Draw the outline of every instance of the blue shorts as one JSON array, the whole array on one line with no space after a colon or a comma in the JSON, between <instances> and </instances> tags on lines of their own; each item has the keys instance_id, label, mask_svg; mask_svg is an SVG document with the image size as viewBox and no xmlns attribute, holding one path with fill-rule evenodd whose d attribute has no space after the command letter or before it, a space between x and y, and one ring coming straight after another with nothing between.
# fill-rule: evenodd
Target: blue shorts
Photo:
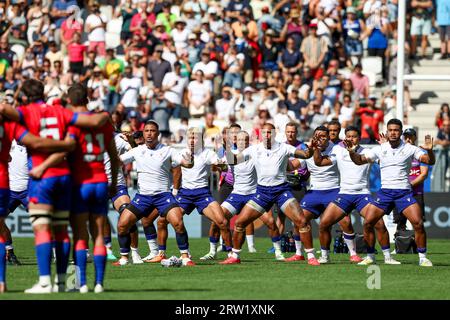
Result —
<instances>
[{"instance_id":1,"label":"blue shorts","mask_svg":"<svg viewBox=\"0 0 450 320\"><path fill-rule=\"evenodd\" d=\"M271 209L274 204L277 204L280 209L284 212L284 207L291 199L295 199L288 184L286 183L276 186L264 186L258 185L256 192L252 197L249 204L261 213L267 212Z\"/></svg>"},{"instance_id":2,"label":"blue shorts","mask_svg":"<svg viewBox=\"0 0 450 320\"><path fill-rule=\"evenodd\" d=\"M10 190L8 189L1 188L0 191L0 217L7 217L9 213L8 207L9 203L10 195Z\"/></svg>"},{"instance_id":3,"label":"blue shorts","mask_svg":"<svg viewBox=\"0 0 450 320\"><path fill-rule=\"evenodd\" d=\"M176 196L176 200L181 208L183 209L185 214L189 214L196 208L201 215L203 211L209 204L215 201L214 197L212 196L208 187L203 188L195 189L193 190L181 188Z\"/></svg>"},{"instance_id":4,"label":"blue shorts","mask_svg":"<svg viewBox=\"0 0 450 320\"><path fill-rule=\"evenodd\" d=\"M379 208L383 210L385 214L389 214L396 206L398 212L402 212L408 207L413 204L417 203L413 195L412 190L400 189L380 189L377 193L375 198L372 204Z\"/></svg>"},{"instance_id":5,"label":"blue shorts","mask_svg":"<svg viewBox=\"0 0 450 320\"><path fill-rule=\"evenodd\" d=\"M242 209L249 200L253 198L254 194L244 195L237 194L233 193L231 193L227 198L221 205L221 206L225 208L233 215L239 214Z\"/></svg>"},{"instance_id":6,"label":"blue shorts","mask_svg":"<svg viewBox=\"0 0 450 320\"><path fill-rule=\"evenodd\" d=\"M336 205L341 209L342 209L345 214L349 214L355 209L360 213L367 205L371 203L371 194L338 194L337 198L332 202Z\"/></svg>"},{"instance_id":7,"label":"blue shorts","mask_svg":"<svg viewBox=\"0 0 450 320\"><path fill-rule=\"evenodd\" d=\"M325 210L329 204L334 201L337 197L339 192L339 188L334 189L326 190L311 190L307 191L301 203L301 208L310 212L315 215L315 218L318 218Z\"/></svg>"},{"instance_id":8,"label":"blue shorts","mask_svg":"<svg viewBox=\"0 0 450 320\"><path fill-rule=\"evenodd\" d=\"M112 203L114 203L119 197L124 196L129 196L128 191L128 190L127 186L123 185L118 185L117 188L117 192L111 199Z\"/></svg>"},{"instance_id":9,"label":"blue shorts","mask_svg":"<svg viewBox=\"0 0 450 320\"><path fill-rule=\"evenodd\" d=\"M159 194L153 195L148 195L136 194L129 206L126 208L132 212L140 219L143 217L148 217L155 208L157 209L160 216L165 216L172 208L179 207L178 203L170 192L164 192Z\"/></svg>"},{"instance_id":10,"label":"blue shorts","mask_svg":"<svg viewBox=\"0 0 450 320\"><path fill-rule=\"evenodd\" d=\"M72 200L71 213L78 214L82 213L86 213L102 215L107 215L108 211L108 185L105 181L104 183L91 183L87 184L77 185L73 187Z\"/></svg>"},{"instance_id":11,"label":"blue shorts","mask_svg":"<svg viewBox=\"0 0 450 320\"><path fill-rule=\"evenodd\" d=\"M41 179L30 179L29 186L29 202L34 203L52 205L55 211L69 211L71 207L71 201L72 187L71 178L68 174L64 176L60 176Z\"/></svg>"},{"instance_id":12,"label":"blue shorts","mask_svg":"<svg viewBox=\"0 0 450 320\"><path fill-rule=\"evenodd\" d=\"M10 191L9 210L10 213L14 212L21 203L26 209L28 206L28 190L25 190L20 192Z\"/></svg>"}]
</instances>

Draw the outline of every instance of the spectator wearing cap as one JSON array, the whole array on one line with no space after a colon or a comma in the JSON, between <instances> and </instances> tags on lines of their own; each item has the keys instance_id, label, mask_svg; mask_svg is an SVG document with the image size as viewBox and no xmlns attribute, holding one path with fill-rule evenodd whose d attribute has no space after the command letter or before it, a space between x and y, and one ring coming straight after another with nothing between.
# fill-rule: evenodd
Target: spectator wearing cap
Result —
<instances>
[{"instance_id":1,"label":"spectator wearing cap","mask_svg":"<svg viewBox=\"0 0 450 320\"><path fill-rule=\"evenodd\" d=\"M222 98L216 100L215 106L215 110L217 117L218 120L227 120L227 122L230 118L235 116L235 110L237 102L237 100L233 95L230 87L223 87L222 92Z\"/></svg>"},{"instance_id":2,"label":"spectator wearing cap","mask_svg":"<svg viewBox=\"0 0 450 320\"><path fill-rule=\"evenodd\" d=\"M231 86L232 88L240 90L242 87L242 75L244 64L245 55L241 53L238 53L236 45L231 45L228 50L228 52L224 55L223 62L223 68L225 72L224 74L223 85L226 86Z\"/></svg>"},{"instance_id":3,"label":"spectator wearing cap","mask_svg":"<svg viewBox=\"0 0 450 320\"><path fill-rule=\"evenodd\" d=\"M450 119L445 119L442 124L442 126L440 130L439 128L435 141L435 145L439 145L446 149L449 148L450 144Z\"/></svg>"},{"instance_id":4,"label":"spectator wearing cap","mask_svg":"<svg viewBox=\"0 0 450 320\"><path fill-rule=\"evenodd\" d=\"M279 63L278 61L279 69L283 72L283 77L288 78L299 72L303 64L303 58L299 50L295 50L295 42L293 37L288 37L286 43L286 48L283 49L280 54Z\"/></svg>"},{"instance_id":5,"label":"spectator wearing cap","mask_svg":"<svg viewBox=\"0 0 450 320\"><path fill-rule=\"evenodd\" d=\"M70 67L69 70L73 73L78 75L82 74L84 63L84 59L87 51L87 47L81 43L81 33L75 33L73 41L68 44L69 62Z\"/></svg>"},{"instance_id":6,"label":"spectator wearing cap","mask_svg":"<svg viewBox=\"0 0 450 320\"><path fill-rule=\"evenodd\" d=\"M132 38L133 34L133 33L130 29L132 20L135 14L139 13L138 12L134 5L133 0L125 0L125 1L121 3L121 5L115 12L115 17L117 18L122 17L122 21L121 32L120 36L122 45L124 45L128 40Z\"/></svg>"},{"instance_id":7,"label":"spectator wearing cap","mask_svg":"<svg viewBox=\"0 0 450 320\"><path fill-rule=\"evenodd\" d=\"M358 63L359 64L356 64L353 71L350 76L350 79L352 83L352 85L354 89L361 97L368 98L370 91L370 85L368 77L362 73L362 65Z\"/></svg>"},{"instance_id":8,"label":"spectator wearing cap","mask_svg":"<svg viewBox=\"0 0 450 320\"><path fill-rule=\"evenodd\" d=\"M162 90L164 93L164 97L169 103L173 104L172 115L176 119L189 117L188 109L183 104L184 92L188 85L188 78L181 75L181 62L175 62L174 67L174 71L166 73L163 79L162 84Z\"/></svg>"},{"instance_id":9,"label":"spectator wearing cap","mask_svg":"<svg viewBox=\"0 0 450 320\"><path fill-rule=\"evenodd\" d=\"M225 33L224 28L224 21L219 16L217 7L211 6L210 6L207 11L208 15L208 21L212 32L217 35L221 35Z\"/></svg>"},{"instance_id":10,"label":"spectator wearing cap","mask_svg":"<svg viewBox=\"0 0 450 320\"><path fill-rule=\"evenodd\" d=\"M251 120L255 117L258 105L259 105L258 101L254 98L254 93L255 95L256 90L249 86L248 86L244 88L243 93L244 96L239 106L239 110L240 111L236 112L236 116L237 120L242 121L246 121Z\"/></svg>"},{"instance_id":11,"label":"spectator wearing cap","mask_svg":"<svg viewBox=\"0 0 450 320\"><path fill-rule=\"evenodd\" d=\"M196 0L189 0L184 3L184 8L187 9L191 9L194 14L195 19L200 20L201 20L202 16L202 12L206 12L208 8L207 6L207 2Z\"/></svg>"},{"instance_id":12,"label":"spectator wearing cap","mask_svg":"<svg viewBox=\"0 0 450 320\"><path fill-rule=\"evenodd\" d=\"M185 6L182 11L182 13L181 17L186 23L186 29L187 29L192 32L196 27L200 27L200 21L196 19L194 15L194 10L193 12L192 8L188 7Z\"/></svg>"},{"instance_id":13,"label":"spectator wearing cap","mask_svg":"<svg viewBox=\"0 0 450 320\"><path fill-rule=\"evenodd\" d=\"M154 87L161 88L162 82L165 74L171 71L171 67L170 63L162 58L163 50L163 45L157 45L151 59L148 64L148 68L147 68L151 75Z\"/></svg>"},{"instance_id":14,"label":"spectator wearing cap","mask_svg":"<svg viewBox=\"0 0 450 320\"><path fill-rule=\"evenodd\" d=\"M162 22L165 27L166 32L169 34L173 28L177 19L176 15L170 12L171 8L171 4L168 2L164 2L162 7L163 11L156 16L156 20Z\"/></svg>"},{"instance_id":15,"label":"spectator wearing cap","mask_svg":"<svg viewBox=\"0 0 450 320\"><path fill-rule=\"evenodd\" d=\"M125 108L127 110L133 109L137 107L137 103L140 91L142 87L142 82L140 78L133 76L132 69L130 65L125 68L123 76L119 83L119 90L121 97L120 104L122 104Z\"/></svg>"},{"instance_id":16,"label":"spectator wearing cap","mask_svg":"<svg viewBox=\"0 0 450 320\"><path fill-rule=\"evenodd\" d=\"M175 27L171 32L170 34L174 42L176 50L177 50L177 55L180 55L187 46L188 39L190 32L186 27L186 23L183 19L178 18L175 23Z\"/></svg>"},{"instance_id":17,"label":"spectator wearing cap","mask_svg":"<svg viewBox=\"0 0 450 320\"><path fill-rule=\"evenodd\" d=\"M105 15L100 12L99 4L94 2L90 7L91 13L86 19L86 30L88 34L89 47L89 51L96 51L99 56L106 56L106 46L105 41L106 27L107 19Z\"/></svg>"},{"instance_id":18,"label":"spectator wearing cap","mask_svg":"<svg viewBox=\"0 0 450 320\"><path fill-rule=\"evenodd\" d=\"M307 35L307 31L301 19L301 15L299 9L293 9L290 13L289 19L286 22L281 32L281 36L283 39L290 38L294 41L294 46L295 50L299 50L302 41Z\"/></svg>"},{"instance_id":19,"label":"spectator wearing cap","mask_svg":"<svg viewBox=\"0 0 450 320\"><path fill-rule=\"evenodd\" d=\"M211 101L212 95L211 85L204 80L204 72L200 69L194 72L194 80L189 83L187 90L187 100L190 116L198 118L204 116L208 108Z\"/></svg>"},{"instance_id":20,"label":"spectator wearing cap","mask_svg":"<svg viewBox=\"0 0 450 320\"><path fill-rule=\"evenodd\" d=\"M147 0L139 0L138 7L131 20L130 25L130 33L137 34L144 37L151 32L156 20L155 14L149 10L148 4Z\"/></svg>"},{"instance_id":21,"label":"spectator wearing cap","mask_svg":"<svg viewBox=\"0 0 450 320\"><path fill-rule=\"evenodd\" d=\"M344 45L345 51L347 58L346 65L351 66L352 64L351 57L356 57L360 64L363 53L363 45L361 39L362 33L366 32L365 31L365 25L363 20L357 18L356 13L356 9L353 7L346 7L346 18L342 22L342 26L344 41Z\"/></svg>"},{"instance_id":22,"label":"spectator wearing cap","mask_svg":"<svg viewBox=\"0 0 450 320\"><path fill-rule=\"evenodd\" d=\"M322 37L319 38L317 35L317 24L310 23L309 28L309 34L302 42L300 51L303 55L304 60L304 64L309 67L311 71L311 75L315 80L320 79L324 72L323 67L323 63L328 52L328 48L327 41Z\"/></svg>"},{"instance_id":23,"label":"spectator wearing cap","mask_svg":"<svg viewBox=\"0 0 450 320\"><path fill-rule=\"evenodd\" d=\"M361 144L376 144L380 137L379 136L380 127L384 122L384 112L376 106L377 96L371 95L367 101L363 100L359 102L359 107L357 107L356 112L360 117L361 121Z\"/></svg>"},{"instance_id":24,"label":"spectator wearing cap","mask_svg":"<svg viewBox=\"0 0 450 320\"><path fill-rule=\"evenodd\" d=\"M75 32L82 34L83 30L83 21L77 20L77 16L79 9L77 6L69 6L66 11L68 15L66 19L62 22L59 34L59 39L57 40L61 45L61 51L64 55L67 54L67 46L73 41Z\"/></svg>"},{"instance_id":25,"label":"spectator wearing cap","mask_svg":"<svg viewBox=\"0 0 450 320\"><path fill-rule=\"evenodd\" d=\"M264 39L261 47L262 59L264 70L272 72L273 71L278 70L278 61L279 49L277 45L274 41L274 37L276 36L275 31L271 29L267 29L264 35Z\"/></svg>"},{"instance_id":26,"label":"spectator wearing cap","mask_svg":"<svg viewBox=\"0 0 450 320\"><path fill-rule=\"evenodd\" d=\"M130 110L128 114L128 119L130 127L132 132L139 131L143 130L144 126L144 122L142 122L137 111L133 110Z\"/></svg>"},{"instance_id":27,"label":"spectator wearing cap","mask_svg":"<svg viewBox=\"0 0 450 320\"><path fill-rule=\"evenodd\" d=\"M219 85L221 81L221 77L219 76L218 71L219 71L217 62L210 59L210 55L211 53L209 49L204 49L201 53L201 60L194 65L192 73L196 73L199 69L203 72L205 83L209 84L211 88L211 93L215 93L220 91L219 89Z\"/></svg>"}]
</instances>

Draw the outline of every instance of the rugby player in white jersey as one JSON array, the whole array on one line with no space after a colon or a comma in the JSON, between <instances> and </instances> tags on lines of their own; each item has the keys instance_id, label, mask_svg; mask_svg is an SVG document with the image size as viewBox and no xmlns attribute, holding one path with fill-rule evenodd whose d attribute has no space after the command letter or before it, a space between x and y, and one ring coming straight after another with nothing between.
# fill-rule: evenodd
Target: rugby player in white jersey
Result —
<instances>
[{"instance_id":1,"label":"rugby player in white jersey","mask_svg":"<svg viewBox=\"0 0 450 320\"><path fill-rule=\"evenodd\" d=\"M257 179L255 165L253 159L249 159L236 165L231 165L234 181L232 193L228 196L221 206L226 218L229 220L235 215L239 214L245 205L255 195L257 187ZM273 216L267 212L260 216L260 220L268 227L271 239L277 244L280 240L280 234L276 225ZM242 130L237 136L237 152L241 152L250 146L250 141L249 134ZM215 259L216 255L215 247L211 246L209 253L199 259L204 260L211 260ZM280 248L274 252L277 260L283 260L285 259Z\"/></svg>"},{"instance_id":2,"label":"rugby player in white jersey","mask_svg":"<svg viewBox=\"0 0 450 320\"><path fill-rule=\"evenodd\" d=\"M229 223L224 214L221 207L211 194L208 184L208 179L210 171L227 170L227 165L220 160L217 154L212 150L204 148L203 135L203 130L195 128L189 128L187 132L187 140L188 148L182 150L179 154L178 160L192 153L195 158L195 165L190 168L182 167L182 171L181 188L178 192L176 199L182 209L184 214L190 214L195 208L201 214L205 216L219 227L221 235L228 250L231 249L231 234L229 228ZM167 223L165 219L161 217L158 222L158 230L161 223Z\"/></svg>"},{"instance_id":3,"label":"rugby player in white jersey","mask_svg":"<svg viewBox=\"0 0 450 320\"><path fill-rule=\"evenodd\" d=\"M177 243L181 254L182 262L183 266L191 266L195 265L188 256L189 250L188 235L184 226L182 210L170 191L171 180L170 178L171 168L179 165L190 168L194 166L194 158L193 154L186 154L185 157L179 157L172 147L161 144L158 139L160 133L158 124L150 119L145 125L143 132L145 143L131 150L120 156L121 160L126 164L136 160L137 172L138 192L128 206L124 210L119 218L118 227L119 236L126 236L133 225L143 217L149 216L154 209L157 209L160 216L165 217L175 230Z\"/></svg>"},{"instance_id":4,"label":"rugby player in white jersey","mask_svg":"<svg viewBox=\"0 0 450 320\"><path fill-rule=\"evenodd\" d=\"M336 165L321 167L316 166L312 157L306 160L301 160L295 159L291 161L292 168L302 168L306 167L310 173L310 179L308 189L300 204L305 216L307 222L309 226L312 219L317 219L325 210L329 203L334 200L339 191L339 174ZM314 131L313 141L314 149L319 149L323 155L329 155L334 145L329 139L329 133L327 128L323 126L319 126ZM305 246L305 251L307 254L308 263L316 266L320 265L314 254L312 233L310 227L308 232L301 235L301 240ZM343 229L347 230L345 221L341 221L340 224ZM293 257L289 258L290 261L295 261L300 259L294 259ZM306 246L305 242L310 243L310 247Z\"/></svg>"},{"instance_id":5,"label":"rugby player in white jersey","mask_svg":"<svg viewBox=\"0 0 450 320\"><path fill-rule=\"evenodd\" d=\"M428 134L425 138L425 144L420 148L411 144L406 143L401 139L403 126L401 121L397 119L390 119L387 125L387 132L386 136L388 141L368 151L365 155L357 153L359 146L350 141L345 141L346 146L352 160L355 164L360 165L375 161L379 161L381 174L381 188L377 193L376 198L367 211L364 223L364 238L368 246L368 255L359 265L369 265L375 263L374 247L375 243L374 227L378 220L382 219L383 215L389 214L395 206L411 223L414 229L420 266L428 267L432 267L432 262L426 258L426 236L421 209L414 198L409 180L409 176L411 165L413 159L429 165L434 165L435 161L435 157L433 151L433 140Z\"/></svg>"},{"instance_id":6,"label":"rugby player in white jersey","mask_svg":"<svg viewBox=\"0 0 450 320\"><path fill-rule=\"evenodd\" d=\"M353 163L348 152L342 142L334 145L329 156L321 154L319 150L315 150L314 155L315 164L320 167L336 164L340 174L340 191L334 201L330 203L321 217L319 228L319 237L321 245L321 256L318 261L322 264L330 262L330 257L331 229L333 225L348 215L355 209L364 217L369 209L372 198L368 186L368 178L370 170L370 164L358 166ZM389 235L382 219L380 219L375 226L380 244L385 258L385 264L401 264L390 257ZM363 260L356 253L353 228L350 222L347 230L343 232L344 240L349 250L350 258L351 262L358 263ZM345 139L352 142L355 145L359 145L360 133L356 127L350 126L345 129ZM367 153L368 149L360 147L356 152L363 155Z\"/></svg>"},{"instance_id":7,"label":"rugby player in white jersey","mask_svg":"<svg viewBox=\"0 0 450 320\"><path fill-rule=\"evenodd\" d=\"M19 144L18 145L16 140L13 140L10 151L11 160L9 163L9 180L10 190L9 213L13 213L19 205L23 205L26 209L28 205L28 183L29 179L28 170L27 148ZM21 265L21 264L14 252L13 244L11 234L9 228L5 225L4 231L6 240L5 245L7 262L12 265Z\"/></svg>"},{"instance_id":8,"label":"rugby player in white jersey","mask_svg":"<svg viewBox=\"0 0 450 320\"><path fill-rule=\"evenodd\" d=\"M258 183L256 193L244 207L237 219L235 223L235 228L233 236L233 247L231 255L220 264L232 264L241 263L240 254L245 234L245 227L269 210L276 203L286 216L294 222L296 228L298 228L301 234L309 232L309 228L300 206L293 196L287 183L286 173L289 157L304 158L312 157L313 150L311 145L306 151L297 149L290 145L283 143L279 143L275 141L275 127L270 123L263 125L262 132L263 141L256 145L251 146L238 155L234 155L230 152L226 154L230 155L228 162L238 164L250 158L254 161L256 169ZM281 250L280 240L274 243L275 250ZM311 248L312 244L307 242L304 247Z\"/></svg>"}]
</instances>

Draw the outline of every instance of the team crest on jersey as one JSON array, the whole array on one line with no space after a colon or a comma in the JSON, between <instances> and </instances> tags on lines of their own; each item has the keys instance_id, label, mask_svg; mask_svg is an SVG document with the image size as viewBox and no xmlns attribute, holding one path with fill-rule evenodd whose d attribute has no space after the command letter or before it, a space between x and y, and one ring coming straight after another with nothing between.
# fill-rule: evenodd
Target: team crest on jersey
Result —
<instances>
[{"instance_id":1,"label":"team crest on jersey","mask_svg":"<svg viewBox=\"0 0 450 320\"><path fill-rule=\"evenodd\" d=\"M407 198L407 201L410 202L412 200L409 198Z\"/></svg>"},{"instance_id":2,"label":"team crest on jersey","mask_svg":"<svg viewBox=\"0 0 450 320\"><path fill-rule=\"evenodd\" d=\"M367 201L368 201L368 197L363 198Z\"/></svg>"},{"instance_id":3,"label":"team crest on jersey","mask_svg":"<svg viewBox=\"0 0 450 320\"><path fill-rule=\"evenodd\" d=\"M305 206L306 204L305 200L303 203L302 201L302 206Z\"/></svg>"},{"instance_id":4,"label":"team crest on jersey","mask_svg":"<svg viewBox=\"0 0 450 320\"><path fill-rule=\"evenodd\" d=\"M287 193L284 193L284 197L288 197Z\"/></svg>"},{"instance_id":5,"label":"team crest on jersey","mask_svg":"<svg viewBox=\"0 0 450 320\"><path fill-rule=\"evenodd\" d=\"M168 202L166 203L170 203L171 202L170 199L165 200Z\"/></svg>"},{"instance_id":6,"label":"team crest on jersey","mask_svg":"<svg viewBox=\"0 0 450 320\"><path fill-rule=\"evenodd\" d=\"M335 202L340 203L341 199L340 197L335 200L337 201Z\"/></svg>"},{"instance_id":7,"label":"team crest on jersey","mask_svg":"<svg viewBox=\"0 0 450 320\"><path fill-rule=\"evenodd\" d=\"M205 198L205 200L209 202L209 198L207 198L209 197Z\"/></svg>"},{"instance_id":8,"label":"team crest on jersey","mask_svg":"<svg viewBox=\"0 0 450 320\"><path fill-rule=\"evenodd\" d=\"M230 197L229 200L233 200L233 197Z\"/></svg>"}]
</instances>

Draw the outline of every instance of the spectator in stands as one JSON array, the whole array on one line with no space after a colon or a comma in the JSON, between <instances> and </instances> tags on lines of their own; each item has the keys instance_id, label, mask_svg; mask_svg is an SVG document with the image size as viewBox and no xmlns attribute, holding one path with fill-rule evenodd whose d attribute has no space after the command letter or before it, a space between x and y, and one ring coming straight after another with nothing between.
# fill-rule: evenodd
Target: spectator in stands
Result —
<instances>
[{"instance_id":1,"label":"spectator in stands","mask_svg":"<svg viewBox=\"0 0 450 320\"><path fill-rule=\"evenodd\" d=\"M444 60L450 58L450 7L447 0L436 0L436 17L437 23L439 27L439 33L441 44L441 49L440 47L441 55L440 59Z\"/></svg>"},{"instance_id":2,"label":"spectator in stands","mask_svg":"<svg viewBox=\"0 0 450 320\"><path fill-rule=\"evenodd\" d=\"M148 64L148 70L151 74L154 87L161 88L163 79L166 73L171 72L171 67L169 62L163 59L162 60L163 46L158 44L155 49L151 59Z\"/></svg>"},{"instance_id":3,"label":"spectator in stands","mask_svg":"<svg viewBox=\"0 0 450 320\"><path fill-rule=\"evenodd\" d=\"M309 36L304 39L302 43L300 51L302 52L304 60L304 64L310 68L311 75L315 80L320 79L324 72L323 68L323 64L328 51L328 44L324 37L317 37L317 24L311 23L309 26Z\"/></svg>"},{"instance_id":4,"label":"spectator in stands","mask_svg":"<svg viewBox=\"0 0 450 320\"><path fill-rule=\"evenodd\" d=\"M369 95L370 91L370 86L368 77L362 73L362 65L360 64L356 64L354 69L350 77L351 82L353 87L355 91L359 96L367 99Z\"/></svg>"},{"instance_id":5,"label":"spectator in stands","mask_svg":"<svg viewBox=\"0 0 450 320\"><path fill-rule=\"evenodd\" d=\"M380 127L384 122L384 114L382 110L378 108L376 104L377 99L375 95L371 95L367 101L360 101L359 106L356 112L361 118L361 144L376 144L379 139L379 133Z\"/></svg>"},{"instance_id":6,"label":"spectator in stands","mask_svg":"<svg viewBox=\"0 0 450 320\"><path fill-rule=\"evenodd\" d=\"M439 129L437 136L435 140L435 144L438 145L442 146L444 148L448 148L450 145L450 121L449 119L445 119L447 120L444 120L442 125L442 129Z\"/></svg>"},{"instance_id":7,"label":"spectator in stands","mask_svg":"<svg viewBox=\"0 0 450 320\"><path fill-rule=\"evenodd\" d=\"M87 47L81 43L81 33L75 33L72 41L67 45L69 56L70 72L80 75L82 73L84 64L84 60L87 51Z\"/></svg>"},{"instance_id":8,"label":"spectator in stands","mask_svg":"<svg viewBox=\"0 0 450 320\"><path fill-rule=\"evenodd\" d=\"M295 48L295 43L293 37L289 37L286 42L286 47L280 54L280 58L278 63L279 68L282 72L284 77L287 78L297 73L301 68L303 64L303 59L301 54L298 49Z\"/></svg>"},{"instance_id":9,"label":"spectator in stands","mask_svg":"<svg viewBox=\"0 0 450 320\"><path fill-rule=\"evenodd\" d=\"M89 46L89 51L96 51L98 55L102 57L106 55L106 45L105 41L106 27L107 20L106 16L101 13L100 10L99 4L93 3L91 6L92 13L87 17L86 22L86 29L88 34Z\"/></svg>"},{"instance_id":10,"label":"spectator in stands","mask_svg":"<svg viewBox=\"0 0 450 320\"><path fill-rule=\"evenodd\" d=\"M66 14L68 14L67 18L62 21L59 37L60 38L56 40L61 44L61 49L62 53L67 54L67 46L73 41L75 33L81 34L83 30L83 25L81 20L78 20L77 16L79 11L78 7L74 5L67 7Z\"/></svg>"},{"instance_id":11,"label":"spectator in stands","mask_svg":"<svg viewBox=\"0 0 450 320\"><path fill-rule=\"evenodd\" d=\"M203 71L199 69L195 73L195 80L191 81L188 86L188 92L187 97L189 109L189 112L192 117L200 117L204 116L210 103L212 95L211 89L211 85L204 80L204 75Z\"/></svg>"},{"instance_id":12,"label":"spectator in stands","mask_svg":"<svg viewBox=\"0 0 450 320\"><path fill-rule=\"evenodd\" d=\"M173 108L172 115L176 119L189 117L189 113L187 107L183 104L184 92L188 85L188 78L181 76L181 63L175 61L174 67L174 71L166 73L163 79L162 84L162 89L165 98L169 103L173 104Z\"/></svg>"},{"instance_id":13,"label":"spectator in stands","mask_svg":"<svg viewBox=\"0 0 450 320\"><path fill-rule=\"evenodd\" d=\"M217 100L215 104L215 110L217 115L217 119L220 120L229 120L231 116L235 116L235 110L237 102L237 98L233 97L232 92L230 87L224 87L222 90L222 98Z\"/></svg>"},{"instance_id":14,"label":"spectator in stands","mask_svg":"<svg viewBox=\"0 0 450 320\"><path fill-rule=\"evenodd\" d=\"M127 113L137 107L137 103L139 95L140 90L142 86L142 82L140 78L133 76L132 70L131 66L125 67L123 76L119 83L119 90L121 97L120 103L124 106L127 111Z\"/></svg>"},{"instance_id":15,"label":"spectator in stands","mask_svg":"<svg viewBox=\"0 0 450 320\"><path fill-rule=\"evenodd\" d=\"M428 43L428 37L431 33L432 23L431 19L433 4L432 0L412 0L410 3L412 13L411 24L411 57L414 58L417 53L417 39L419 35L421 38L421 49L422 57L426 57L426 50Z\"/></svg>"}]
</instances>

